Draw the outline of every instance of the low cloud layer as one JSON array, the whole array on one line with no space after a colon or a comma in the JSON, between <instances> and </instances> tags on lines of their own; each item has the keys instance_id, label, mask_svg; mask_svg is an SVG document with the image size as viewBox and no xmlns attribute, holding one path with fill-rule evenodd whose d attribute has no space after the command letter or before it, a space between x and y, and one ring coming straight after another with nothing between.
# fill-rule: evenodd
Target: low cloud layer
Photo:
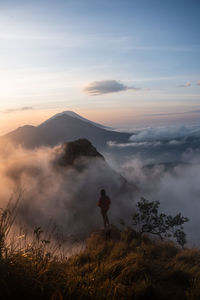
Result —
<instances>
[{"instance_id":1,"label":"low cloud layer","mask_svg":"<svg viewBox=\"0 0 200 300\"><path fill-rule=\"evenodd\" d=\"M109 151L113 152L117 158L117 160L119 156L124 157L124 161L129 159L129 157L134 156L149 162L150 163L155 163L162 162L169 163L174 162L187 161L185 154L192 152L196 154L200 153L200 126L196 125L197 126L178 126L156 127L150 127L135 131L126 142L118 143L114 140L107 143Z\"/></svg>"},{"instance_id":2,"label":"low cloud layer","mask_svg":"<svg viewBox=\"0 0 200 300\"><path fill-rule=\"evenodd\" d=\"M199 198L200 192L200 157L199 152L192 149L191 145L182 153L177 152L181 162L173 164L173 154L172 149L180 149L181 143L185 143L185 138L191 134L194 138L200 136L198 126L187 127L183 126L178 128L150 128L141 130L131 137L132 141L127 141L129 145L110 143L110 149L120 146L119 152L121 156L124 148L137 148L139 155L129 151L125 162L119 163L111 151L107 155L108 161L119 173L115 172L103 161L90 158L81 160L76 166L59 166L55 163L63 151L59 147L51 148L42 148L35 150L26 150L9 146L0 148L0 175L1 181L0 200L0 207L4 206L7 202L11 193L23 188L23 197L20 203L18 218L21 224L25 224L31 228L38 226L44 227L51 221L60 227L64 235L78 238L87 235L92 231L102 227L102 219L97 204L100 189L105 188L111 198L112 203L109 215L111 222L119 226L119 219L122 218L131 225L131 215L134 211L136 202L143 196L150 200L159 200L161 204L161 211L174 215L180 212L191 220L185 227L190 245L199 245L199 240L196 234L196 227L198 229L200 204ZM158 152L162 148L171 160L171 164L166 164L159 161ZM155 161L149 160L149 150L156 150ZM146 149L146 158L142 158L141 153ZM196 139L191 141L196 144ZM126 180L122 179L120 173Z\"/></svg>"},{"instance_id":3,"label":"low cloud layer","mask_svg":"<svg viewBox=\"0 0 200 300\"><path fill-rule=\"evenodd\" d=\"M88 84L84 89L85 92L92 96L96 96L110 93L114 93L128 90L132 90L137 91L141 89L142 88L129 87L125 85L118 81L114 80L106 80L102 81L95 81Z\"/></svg>"},{"instance_id":4,"label":"low cloud layer","mask_svg":"<svg viewBox=\"0 0 200 300\"><path fill-rule=\"evenodd\" d=\"M200 126L169 126L167 127L147 128L135 134L130 137L130 141L132 141L139 142L144 141L167 140L185 138L183 137L191 136L195 136L193 137L199 136L200 138Z\"/></svg>"},{"instance_id":5,"label":"low cloud layer","mask_svg":"<svg viewBox=\"0 0 200 300\"><path fill-rule=\"evenodd\" d=\"M146 141L140 142L134 142L122 143L118 143L110 141L107 143L109 147L115 147L119 148L134 147L138 148L141 147L157 147L171 145L180 145L184 143L181 139L181 141L173 140L168 141L170 142L162 143L161 141L157 141L147 142Z\"/></svg>"},{"instance_id":6,"label":"low cloud layer","mask_svg":"<svg viewBox=\"0 0 200 300\"><path fill-rule=\"evenodd\" d=\"M124 177L129 181L137 185L141 195L150 200L157 200L161 202L161 210L166 213L174 215L180 212L185 216L189 218L189 222L184 226L187 234L188 245L193 246L199 246L200 244L196 229L199 225L200 197L200 126L168 126L170 127L145 128L135 132L127 143L117 143L114 141L108 143L110 151L113 151L113 155L108 157L114 166L113 156L115 159L115 166ZM119 159L123 155L125 159Z\"/></svg>"},{"instance_id":7,"label":"low cloud layer","mask_svg":"<svg viewBox=\"0 0 200 300\"><path fill-rule=\"evenodd\" d=\"M182 164L172 167L169 171L164 164L156 164L149 167L144 167L144 161L137 158L131 159L125 164L122 166L121 171L122 175L129 180L137 184L144 197L151 201L156 200L160 201L161 205L161 211L171 215L174 215L180 212L183 215L189 218L189 222L184 227L185 231L187 234L188 245L193 246L200 246L199 237L197 233L197 229L199 226L199 219L200 203L199 199L200 191L200 157L193 154L195 153L190 153L190 164L186 165Z\"/></svg>"}]
</instances>

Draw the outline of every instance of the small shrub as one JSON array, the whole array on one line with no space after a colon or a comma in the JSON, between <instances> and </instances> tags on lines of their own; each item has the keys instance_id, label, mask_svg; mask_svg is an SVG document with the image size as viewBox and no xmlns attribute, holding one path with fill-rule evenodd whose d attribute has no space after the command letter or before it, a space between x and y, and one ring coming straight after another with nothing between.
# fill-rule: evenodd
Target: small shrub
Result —
<instances>
[{"instance_id":1,"label":"small shrub","mask_svg":"<svg viewBox=\"0 0 200 300\"><path fill-rule=\"evenodd\" d=\"M160 203L159 201L149 201L142 197L140 201L137 204L138 212L132 216L133 221L133 225L139 229L140 234L149 233L157 236L161 239L173 237L182 248L183 248L186 242L186 235L183 229L183 224L189 221L189 218L183 217L180 213L173 217L169 215L167 215L158 211Z\"/></svg>"}]
</instances>

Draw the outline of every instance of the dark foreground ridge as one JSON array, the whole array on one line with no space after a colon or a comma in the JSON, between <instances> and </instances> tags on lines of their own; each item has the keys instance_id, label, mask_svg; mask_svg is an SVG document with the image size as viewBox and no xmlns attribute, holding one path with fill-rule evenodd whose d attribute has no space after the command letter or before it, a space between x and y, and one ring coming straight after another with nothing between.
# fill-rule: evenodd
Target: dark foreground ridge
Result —
<instances>
[{"instance_id":1,"label":"dark foreground ridge","mask_svg":"<svg viewBox=\"0 0 200 300\"><path fill-rule=\"evenodd\" d=\"M7 300L20 299L39 300L56 299L71 300L75 299L86 300L105 299L142 300L155 299L166 300L170 299L175 300L196 300L200 299L200 251L197 249L188 249L182 250L176 246L171 242L152 240L146 236L140 237L133 229L127 228L121 230L111 225L109 238L104 230L100 230L93 233L86 241L86 248L78 254L68 257L60 257L52 256L44 246L44 240L36 233L38 238L37 243L33 243L29 250L11 251L1 252L0 261L0 277L1 299Z\"/></svg>"}]
</instances>

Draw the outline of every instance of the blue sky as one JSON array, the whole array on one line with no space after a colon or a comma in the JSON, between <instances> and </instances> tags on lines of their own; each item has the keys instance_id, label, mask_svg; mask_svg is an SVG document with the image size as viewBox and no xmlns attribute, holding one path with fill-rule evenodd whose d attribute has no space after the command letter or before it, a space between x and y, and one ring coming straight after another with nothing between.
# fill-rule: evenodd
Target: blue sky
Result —
<instances>
[{"instance_id":1,"label":"blue sky","mask_svg":"<svg viewBox=\"0 0 200 300\"><path fill-rule=\"evenodd\" d=\"M200 109L200 40L199 36L200 20L200 2L196 0L185 1L181 0L168 1L160 0L67 0L47 1L43 0L27 1L0 1L0 65L0 117L2 129L10 119L19 121L23 118L25 123L29 120L36 123L56 112L69 109L78 112L91 119L116 125L133 126L135 121L144 120L147 115L154 114L154 120L157 114L182 113L182 122L198 122L197 112L188 116L184 113ZM91 92L98 89L98 96ZM181 118L173 116L175 121ZM147 118L146 123L151 120Z\"/></svg>"}]
</instances>

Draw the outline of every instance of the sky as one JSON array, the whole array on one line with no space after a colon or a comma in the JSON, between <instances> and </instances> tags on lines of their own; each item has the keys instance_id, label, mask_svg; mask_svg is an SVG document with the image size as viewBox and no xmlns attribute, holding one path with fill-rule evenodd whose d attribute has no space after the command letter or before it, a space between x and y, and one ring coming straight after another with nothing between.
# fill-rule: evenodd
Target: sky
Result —
<instances>
[{"instance_id":1,"label":"sky","mask_svg":"<svg viewBox=\"0 0 200 300\"><path fill-rule=\"evenodd\" d=\"M200 110L200 37L199 33L200 23L200 0L194 0L84 0L28 0L0 1L0 135L25 124L38 124L54 114L66 110L72 110L94 121L111 126L129 128L140 126L175 124L199 124Z\"/></svg>"}]
</instances>

